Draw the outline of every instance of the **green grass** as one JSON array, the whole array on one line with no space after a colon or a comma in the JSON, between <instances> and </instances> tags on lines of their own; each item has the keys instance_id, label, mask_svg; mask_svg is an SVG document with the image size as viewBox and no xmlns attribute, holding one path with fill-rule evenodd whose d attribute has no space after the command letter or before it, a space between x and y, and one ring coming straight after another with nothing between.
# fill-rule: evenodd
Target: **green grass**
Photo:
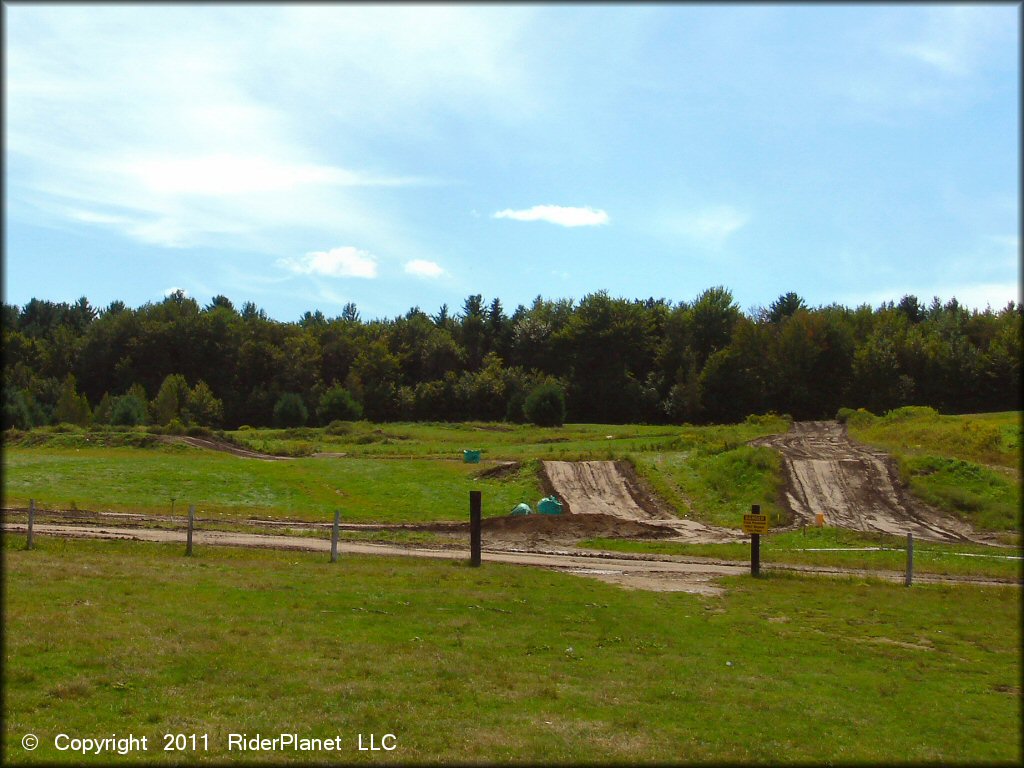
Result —
<instances>
[{"instance_id":1,"label":"green grass","mask_svg":"<svg viewBox=\"0 0 1024 768\"><path fill-rule=\"evenodd\" d=\"M772 449L742 445L729 446L719 450L695 439L687 445L687 451L639 454L633 459L637 470L659 494L683 514L724 527L739 528L742 523L742 515L750 510L752 504L759 504L763 513L768 514L772 524L784 523L786 515L778 503L781 480L781 456Z\"/></svg>"},{"instance_id":2,"label":"green grass","mask_svg":"<svg viewBox=\"0 0 1024 768\"><path fill-rule=\"evenodd\" d=\"M904 587L862 580L822 579L771 574L765 579L730 578L724 598L629 591L580 577L526 568L351 556L332 567L320 555L205 548L194 558L181 558L179 546L39 538L37 551L22 551L23 537L5 536L4 737L8 764L112 762L54 751L53 738L59 731L76 735L208 733L214 760L239 759L224 752L228 732L341 736L352 746L338 755L314 754L304 759L350 762L828 762L1020 762L1020 597L1017 589L952 586ZM396 733L399 748L393 753L358 753L354 745L358 733ZM116 762L190 761L193 756L155 751ZM27 731L39 735L40 747L26 754L19 741ZM276 763L293 757L281 754L261 757Z\"/></svg>"},{"instance_id":3,"label":"green grass","mask_svg":"<svg viewBox=\"0 0 1024 768\"><path fill-rule=\"evenodd\" d=\"M947 416L928 408L900 408L879 418L862 411L849 419L848 432L852 438L885 450L894 456L900 468L902 480L911 493L926 503L959 517L980 529L1019 532L1022 526L1020 469L1021 453L1021 412L1011 412Z\"/></svg>"},{"instance_id":4,"label":"green grass","mask_svg":"<svg viewBox=\"0 0 1024 768\"><path fill-rule=\"evenodd\" d=\"M834 568L845 568L904 572L906 566L905 537L863 533L834 528L807 528L806 532L796 531L769 534L761 536L761 561L766 564L807 565ZM1024 561L1011 558L1024 556L1024 550L1017 548L998 549L982 545L956 544L916 541L914 548L914 571L920 573L1012 580L1024 580ZM750 545L746 543L694 544L670 541L647 541L607 538L596 538L580 542L578 547L625 552L705 557L750 562ZM854 551L814 551L847 548ZM859 548L878 548L872 552Z\"/></svg>"},{"instance_id":5,"label":"green grass","mask_svg":"<svg viewBox=\"0 0 1024 768\"><path fill-rule=\"evenodd\" d=\"M504 515L521 501L536 502L543 494L530 467L505 480L475 478L487 466L426 459L397 460L361 458L266 461L239 458L229 454L181 446L154 449L108 448L79 449L55 448L6 448L4 458L4 497L7 504L24 504L33 497L42 507L168 513L173 495L178 510L195 503L199 515L238 517L281 517L305 520L331 519L334 509L340 509L346 522L418 522L467 519L469 489L484 491L484 516Z\"/></svg>"}]
</instances>

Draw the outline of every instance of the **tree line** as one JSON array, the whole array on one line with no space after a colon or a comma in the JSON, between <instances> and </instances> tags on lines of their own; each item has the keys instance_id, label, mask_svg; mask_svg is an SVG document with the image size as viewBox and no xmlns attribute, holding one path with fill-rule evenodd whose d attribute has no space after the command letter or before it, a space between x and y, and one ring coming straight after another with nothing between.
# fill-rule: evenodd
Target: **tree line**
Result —
<instances>
[{"instance_id":1,"label":"tree line","mask_svg":"<svg viewBox=\"0 0 1024 768\"><path fill-rule=\"evenodd\" d=\"M275 321L250 301L238 308L224 295L203 306L180 291L134 309L117 300L98 311L84 297L72 304L33 299L22 307L3 304L4 428L51 424L197 424L216 427L322 424L338 419L458 421L462 420L621 423L737 422L749 414L775 411L799 418L832 418L840 407L864 407L876 413L904 405L928 405L947 413L1019 409L1022 305L1012 302L1000 310L969 310L953 299L926 304L911 295L878 307L810 306L794 292L743 313L726 287L710 287L691 301L615 298L601 291L578 300L537 298L507 314L499 300L471 294L457 313L444 306L431 316L416 306L398 318L363 321L355 304L348 304L336 318L308 311L296 322Z\"/></svg>"}]
</instances>

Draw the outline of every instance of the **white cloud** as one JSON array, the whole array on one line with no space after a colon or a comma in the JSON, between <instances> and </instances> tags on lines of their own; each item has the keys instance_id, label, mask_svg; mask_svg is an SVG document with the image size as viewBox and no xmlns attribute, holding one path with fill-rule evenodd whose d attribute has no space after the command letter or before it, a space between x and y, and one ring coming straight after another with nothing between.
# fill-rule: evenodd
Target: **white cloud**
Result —
<instances>
[{"instance_id":1,"label":"white cloud","mask_svg":"<svg viewBox=\"0 0 1024 768\"><path fill-rule=\"evenodd\" d=\"M416 259L410 261L405 264L405 272L418 277L431 278L438 278L446 271L436 263L431 261L420 259Z\"/></svg>"},{"instance_id":2,"label":"white cloud","mask_svg":"<svg viewBox=\"0 0 1024 768\"><path fill-rule=\"evenodd\" d=\"M721 248L729 237L748 223L749 216L733 207L726 205L708 207L673 217L668 221L667 228L671 231L681 235L699 246L714 249Z\"/></svg>"},{"instance_id":3,"label":"white cloud","mask_svg":"<svg viewBox=\"0 0 1024 768\"><path fill-rule=\"evenodd\" d=\"M1008 22L1015 25L1013 18L1002 9L981 6L951 5L930 8L922 32L916 41L897 45L893 48L897 54L908 57L948 75L965 76L973 72L995 36L1005 33Z\"/></svg>"},{"instance_id":4,"label":"white cloud","mask_svg":"<svg viewBox=\"0 0 1024 768\"><path fill-rule=\"evenodd\" d=\"M177 287L171 287L164 290L163 295L164 297L168 297L175 293L180 291L183 295L187 297L189 296L188 292L181 288Z\"/></svg>"},{"instance_id":5,"label":"white cloud","mask_svg":"<svg viewBox=\"0 0 1024 768\"><path fill-rule=\"evenodd\" d=\"M201 246L286 253L295 229L333 241L360 241L375 251L427 256L411 239L396 205L363 195L361 187L401 187L439 183L376 159L365 142L379 144L380 134L429 124L437 110L454 109L513 115L529 90L519 85L518 30L533 11L505 13L455 9L300 7L229 8L100 6L81 10L22 6L6 13L5 68L8 194L46 222L107 227L135 241L167 247Z\"/></svg>"},{"instance_id":6,"label":"white cloud","mask_svg":"<svg viewBox=\"0 0 1024 768\"><path fill-rule=\"evenodd\" d=\"M282 258L277 261L278 265L298 274L322 275L332 277L356 277L370 279L377 277L377 262L373 255L352 246L332 248L328 251L317 251L308 253L301 257Z\"/></svg>"},{"instance_id":7,"label":"white cloud","mask_svg":"<svg viewBox=\"0 0 1024 768\"><path fill-rule=\"evenodd\" d=\"M520 210L506 209L493 214L493 218L505 218L520 221L544 221L566 227L593 226L608 224L609 220L608 214L603 210L596 210L590 207L570 207L554 205L536 205L531 208Z\"/></svg>"}]
</instances>

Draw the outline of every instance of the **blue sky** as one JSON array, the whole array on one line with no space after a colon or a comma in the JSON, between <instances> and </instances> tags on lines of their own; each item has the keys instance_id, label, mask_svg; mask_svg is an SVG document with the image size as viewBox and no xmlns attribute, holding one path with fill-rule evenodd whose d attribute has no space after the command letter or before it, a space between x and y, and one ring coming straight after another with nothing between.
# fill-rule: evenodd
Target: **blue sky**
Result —
<instances>
[{"instance_id":1,"label":"blue sky","mask_svg":"<svg viewBox=\"0 0 1024 768\"><path fill-rule=\"evenodd\" d=\"M536 296L580 298L602 288L614 296L691 300L707 287L725 284L745 310L792 290L814 305L877 303L910 293L997 308L1019 298L1020 9L1013 5L640 5L410 5L55 5L5 4L5 302L23 304L33 297L70 302L85 294L99 308L118 298L135 307L178 287L204 304L217 294L254 302L282 321L316 308L332 317L353 300L365 319L460 306L469 293L500 298L508 311Z\"/></svg>"}]
</instances>

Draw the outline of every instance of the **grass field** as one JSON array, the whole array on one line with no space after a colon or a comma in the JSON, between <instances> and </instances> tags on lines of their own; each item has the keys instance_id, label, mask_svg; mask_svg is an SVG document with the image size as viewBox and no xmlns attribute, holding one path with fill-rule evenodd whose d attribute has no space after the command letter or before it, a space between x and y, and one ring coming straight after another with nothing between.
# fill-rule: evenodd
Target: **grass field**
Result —
<instances>
[{"instance_id":1,"label":"grass field","mask_svg":"<svg viewBox=\"0 0 1024 768\"><path fill-rule=\"evenodd\" d=\"M47 507L168 513L174 495L179 513L190 502L205 516L274 517L321 521L333 518L333 509L341 509L346 522L417 522L466 519L469 489L482 489L485 495L484 516L507 514L519 501L536 502L542 495L536 476L529 468L509 478L490 480L475 477L488 466L466 464L454 460L349 458L342 460L308 458L285 461L261 461L185 446L164 446L148 449L116 448L12 448L5 450L5 499L12 504L25 504L30 497Z\"/></svg>"},{"instance_id":2,"label":"grass field","mask_svg":"<svg viewBox=\"0 0 1024 768\"><path fill-rule=\"evenodd\" d=\"M815 762L1021 762L1021 606L1018 588L891 585L877 582L788 576L725 579L725 597L627 591L585 578L525 568L352 556L333 566L313 554L204 548L195 558L182 558L179 546L38 538L38 550L23 551L24 537L4 536L4 707L6 762L111 763L110 756L90 759L53 749L53 737L60 732L81 736L147 735L160 746L163 733L207 733L210 758L281 762L295 755L227 754L227 733L344 737L344 751L304 758L348 762ZM395 752L359 753L355 741L358 734L396 734ZM192 761L192 753L166 753L157 748L144 761ZM37 751L24 752L20 739L30 731L41 739Z\"/></svg>"}]
</instances>

